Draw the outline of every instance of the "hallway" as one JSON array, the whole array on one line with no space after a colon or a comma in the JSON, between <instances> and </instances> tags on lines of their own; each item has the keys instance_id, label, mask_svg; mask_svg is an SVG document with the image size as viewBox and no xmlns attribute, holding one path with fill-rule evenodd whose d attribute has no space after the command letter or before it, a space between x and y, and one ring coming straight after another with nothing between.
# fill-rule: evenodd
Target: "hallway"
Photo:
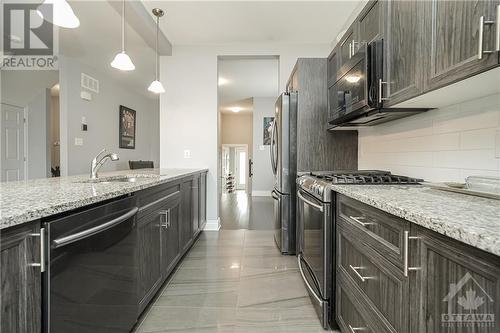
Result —
<instances>
[{"instance_id":1,"label":"hallway","mask_svg":"<svg viewBox=\"0 0 500 333\"><path fill-rule=\"evenodd\" d=\"M203 232L178 269L149 310L136 333L157 332L213 332L250 333L254 332L285 333L317 333L324 332L321 326L311 303L297 267L296 256L281 256L274 244L272 231L242 230L222 230L218 232Z\"/></svg>"},{"instance_id":2,"label":"hallway","mask_svg":"<svg viewBox=\"0 0 500 333\"><path fill-rule=\"evenodd\" d=\"M271 230L274 228L273 223L273 201L271 197L250 196L244 191L236 191L232 193L222 193L220 201L220 209L221 229L225 230L234 229L263 230Z\"/></svg>"}]
</instances>

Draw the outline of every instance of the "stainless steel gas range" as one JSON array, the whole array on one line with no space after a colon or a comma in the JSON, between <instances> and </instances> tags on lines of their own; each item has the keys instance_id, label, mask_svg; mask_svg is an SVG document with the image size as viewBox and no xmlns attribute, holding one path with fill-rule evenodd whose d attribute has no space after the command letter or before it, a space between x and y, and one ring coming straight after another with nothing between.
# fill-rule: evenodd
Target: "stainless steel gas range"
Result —
<instances>
[{"instance_id":1,"label":"stainless steel gas range","mask_svg":"<svg viewBox=\"0 0 500 333\"><path fill-rule=\"evenodd\" d=\"M387 171L372 170L354 171L339 170L326 172L313 172L297 177L297 240L298 262L301 274L317 312L325 329L329 327L336 328L334 303L335 287L335 213L335 193L330 189L332 184L358 185L365 184L375 185L394 184L408 185L417 184L424 180L394 175Z\"/></svg>"}]
</instances>

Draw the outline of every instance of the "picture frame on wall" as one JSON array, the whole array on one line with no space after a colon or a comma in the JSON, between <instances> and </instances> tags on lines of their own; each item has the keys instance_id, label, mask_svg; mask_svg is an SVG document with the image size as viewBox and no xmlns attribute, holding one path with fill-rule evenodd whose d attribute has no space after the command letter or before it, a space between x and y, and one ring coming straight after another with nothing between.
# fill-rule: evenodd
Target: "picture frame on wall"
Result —
<instances>
[{"instance_id":1,"label":"picture frame on wall","mask_svg":"<svg viewBox=\"0 0 500 333\"><path fill-rule=\"evenodd\" d=\"M274 117L264 117L263 120L263 145L269 145L271 144L271 140L272 128L274 120Z\"/></svg>"},{"instance_id":2,"label":"picture frame on wall","mask_svg":"<svg viewBox=\"0 0 500 333\"><path fill-rule=\"evenodd\" d=\"M128 149L135 149L136 139L136 111L120 104L119 113L119 148Z\"/></svg>"}]
</instances>

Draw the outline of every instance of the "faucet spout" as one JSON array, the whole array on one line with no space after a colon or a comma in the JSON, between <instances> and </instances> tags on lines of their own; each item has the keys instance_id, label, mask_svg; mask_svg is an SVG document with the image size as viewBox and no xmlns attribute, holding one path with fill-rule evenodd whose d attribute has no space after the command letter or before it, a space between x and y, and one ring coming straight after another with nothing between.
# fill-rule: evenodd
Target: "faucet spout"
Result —
<instances>
[{"instance_id":1,"label":"faucet spout","mask_svg":"<svg viewBox=\"0 0 500 333\"><path fill-rule=\"evenodd\" d=\"M119 160L119 158L118 154L114 153L110 153L105 155L100 158L99 158L105 151L106 153L106 149L104 149L98 153L94 158L91 163L90 174L90 178L93 179L97 179L98 177L98 171L107 160L115 161Z\"/></svg>"}]
</instances>

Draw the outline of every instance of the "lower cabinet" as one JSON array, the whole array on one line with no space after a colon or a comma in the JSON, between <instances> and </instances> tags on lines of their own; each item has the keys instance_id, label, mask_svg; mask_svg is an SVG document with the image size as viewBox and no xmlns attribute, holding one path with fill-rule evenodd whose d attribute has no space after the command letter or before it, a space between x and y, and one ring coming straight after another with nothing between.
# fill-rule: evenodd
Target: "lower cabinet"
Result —
<instances>
[{"instance_id":1,"label":"lower cabinet","mask_svg":"<svg viewBox=\"0 0 500 333\"><path fill-rule=\"evenodd\" d=\"M337 244L337 286L336 290L337 320L342 332L365 331L371 332L430 333L440 332L463 333L468 332L489 333L500 332L500 257L482 251L369 206L341 195L337 195L337 210L336 214L337 232L336 236ZM387 253L387 247L397 250L399 242L387 242L389 234L379 232L388 229L384 226L395 225L398 219L404 228L401 250L402 265ZM355 218L346 218L344 204L349 204L350 209L356 212ZM396 241L399 237L392 237Z\"/></svg>"},{"instance_id":2,"label":"lower cabinet","mask_svg":"<svg viewBox=\"0 0 500 333\"><path fill-rule=\"evenodd\" d=\"M199 183L200 181L199 190L199 226L200 232L204 228L207 221L207 204L206 206L207 198L207 173L205 172L200 175Z\"/></svg>"},{"instance_id":3,"label":"lower cabinet","mask_svg":"<svg viewBox=\"0 0 500 333\"><path fill-rule=\"evenodd\" d=\"M42 302L41 289L40 244L40 222L31 223L1 231L0 240L0 261L1 265L0 274L0 332L41 332L41 306Z\"/></svg>"},{"instance_id":4,"label":"lower cabinet","mask_svg":"<svg viewBox=\"0 0 500 333\"><path fill-rule=\"evenodd\" d=\"M163 278L167 278L172 271L181 255L181 250L179 244L179 229L181 222L181 196L180 193L170 199L161 209L160 213L162 217L161 224L162 231L161 236L162 270L163 274Z\"/></svg>"},{"instance_id":5,"label":"lower cabinet","mask_svg":"<svg viewBox=\"0 0 500 333\"><path fill-rule=\"evenodd\" d=\"M181 213L180 234L180 247L181 251L187 250L191 244L193 236L193 226L192 219L193 221L192 210L192 204L193 200L192 195L192 179L190 179L181 183L181 187L182 203L181 207L182 211Z\"/></svg>"}]
</instances>

